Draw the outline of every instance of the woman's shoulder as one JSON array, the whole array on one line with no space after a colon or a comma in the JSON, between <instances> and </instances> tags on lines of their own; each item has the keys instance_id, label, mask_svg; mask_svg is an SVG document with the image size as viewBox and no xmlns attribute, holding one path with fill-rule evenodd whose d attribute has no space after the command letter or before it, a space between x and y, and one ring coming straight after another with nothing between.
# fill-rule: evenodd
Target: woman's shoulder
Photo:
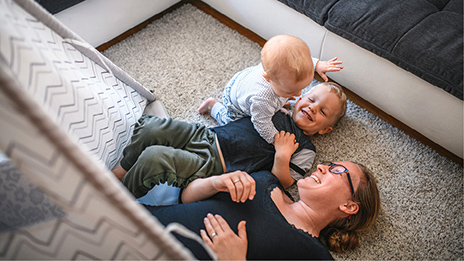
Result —
<instances>
[{"instance_id":1,"label":"woman's shoulder","mask_svg":"<svg viewBox=\"0 0 464 261\"><path fill-rule=\"evenodd\" d=\"M280 185L280 183L277 177L269 171L258 171L251 174L250 174L258 185L258 182L260 185L265 186L267 187L268 185L273 184Z\"/></svg>"},{"instance_id":2,"label":"woman's shoulder","mask_svg":"<svg viewBox=\"0 0 464 261\"><path fill-rule=\"evenodd\" d=\"M250 174L254 179L256 183L256 187L257 191L260 190L264 190L268 192L269 193L264 193L264 195L269 195L270 197L270 192L276 187L280 189L289 198L293 201L294 201L294 199L287 190L284 189L279 180L272 172L268 171L258 171L251 174Z\"/></svg>"}]
</instances>

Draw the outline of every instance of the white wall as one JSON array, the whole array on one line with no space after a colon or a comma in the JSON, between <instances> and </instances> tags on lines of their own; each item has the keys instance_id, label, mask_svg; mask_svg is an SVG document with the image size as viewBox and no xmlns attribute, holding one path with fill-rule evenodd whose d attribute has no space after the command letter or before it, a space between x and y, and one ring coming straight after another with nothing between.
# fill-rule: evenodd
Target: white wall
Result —
<instances>
[{"instance_id":1,"label":"white wall","mask_svg":"<svg viewBox=\"0 0 464 261\"><path fill-rule=\"evenodd\" d=\"M165 10L181 0L91 0L87 0L78 4L56 14L55 17L93 46L96 47L109 41L151 17Z\"/></svg>"}]
</instances>

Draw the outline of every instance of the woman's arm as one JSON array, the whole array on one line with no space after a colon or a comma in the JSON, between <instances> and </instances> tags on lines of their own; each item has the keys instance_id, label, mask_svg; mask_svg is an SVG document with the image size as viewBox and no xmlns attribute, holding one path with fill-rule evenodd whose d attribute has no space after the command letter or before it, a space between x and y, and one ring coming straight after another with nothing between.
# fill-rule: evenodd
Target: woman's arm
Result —
<instances>
[{"instance_id":1,"label":"woman's arm","mask_svg":"<svg viewBox=\"0 0 464 261\"><path fill-rule=\"evenodd\" d=\"M274 144L276 152L275 155L274 164L271 171L279 180L284 188L290 187L295 181L291 175L290 170L290 162L292 155L298 147L298 143L295 142L295 135L284 131L282 131L275 135L275 142Z\"/></svg>"},{"instance_id":2,"label":"woman's arm","mask_svg":"<svg viewBox=\"0 0 464 261\"><path fill-rule=\"evenodd\" d=\"M255 182L253 178L245 172L239 171L233 172L201 179L197 179L191 182L182 192L181 199L183 203L189 203L205 199L219 192L229 192L233 201L238 202L244 202L247 200L252 200L256 192L255 189Z\"/></svg>"}]
</instances>

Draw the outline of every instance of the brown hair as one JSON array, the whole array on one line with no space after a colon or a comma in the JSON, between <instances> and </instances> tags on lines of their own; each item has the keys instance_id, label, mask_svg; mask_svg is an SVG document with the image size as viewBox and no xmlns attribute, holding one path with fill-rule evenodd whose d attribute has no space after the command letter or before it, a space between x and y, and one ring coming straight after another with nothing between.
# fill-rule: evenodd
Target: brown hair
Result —
<instances>
[{"instance_id":1,"label":"brown hair","mask_svg":"<svg viewBox=\"0 0 464 261\"><path fill-rule=\"evenodd\" d=\"M261 62L266 73L271 79L276 80L280 77L283 71L288 72L295 77L296 83L310 75L314 73L314 67L312 63L310 50L306 43L297 37L289 35L277 35L268 40L261 51Z\"/></svg>"},{"instance_id":2,"label":"brown hair","mask_svg":"<svg viewBox=\"0 0 464 261\"><path fill-rule=\"evenodd\" d=\"M356 248L359 244L359 239L358 232L366 230L373 225L380 211L380 198L376 180L373 174L368 168L361 164L355 163L360 168L364 175L358 187L355 191L356 202L359 206L359 210L357 214L353 215L349 218L341 219L331 223L328 227L321 231L321 238L330 250L339 253Z\"/></svg>"}]
</instances>

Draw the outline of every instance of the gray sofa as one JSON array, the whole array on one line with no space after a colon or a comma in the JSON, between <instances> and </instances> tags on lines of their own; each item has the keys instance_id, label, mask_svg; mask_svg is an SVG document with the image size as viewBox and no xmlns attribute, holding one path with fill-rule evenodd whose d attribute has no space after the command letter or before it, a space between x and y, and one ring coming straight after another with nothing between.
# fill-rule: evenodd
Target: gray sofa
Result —
<instances>
[{"instance_id":1,"label":"gray sofa","mask_svg":"<svg viewBox=\"0 0 464 261\"><path fill-rule=\"evenodd\" d=\"M392 0L386 1L364 0L330 0L326 1L284 0L225 0L221 1L203 0L207 4L265 39L277 34L292 34L298 36L307 42L311 49L313 56L326 60L336 56L344 62L345 69L340 72L329 74L330 78L346 87L368 102L458 157L463 158L463 106L462 93L463 83L462 46L463 5L461 0L414 0L408 1Z\"/></svg>"},{"instance_id":2,"label":"gray sofa","mask_svg":"<svg viewBox=\"0 0 464 261\"><path fill-rule=\"evenodd\" d=\"M332 32L388 60L462 100L463 96L463 59L462 55L463 41L463 2L459 0L439 1L441 0L415 0L403 1L399 0L381 1L369 0L345 1L341 0L321 1L279 0L290 7L307 16L320 25Z\"/></svg>"}]
</instances>

